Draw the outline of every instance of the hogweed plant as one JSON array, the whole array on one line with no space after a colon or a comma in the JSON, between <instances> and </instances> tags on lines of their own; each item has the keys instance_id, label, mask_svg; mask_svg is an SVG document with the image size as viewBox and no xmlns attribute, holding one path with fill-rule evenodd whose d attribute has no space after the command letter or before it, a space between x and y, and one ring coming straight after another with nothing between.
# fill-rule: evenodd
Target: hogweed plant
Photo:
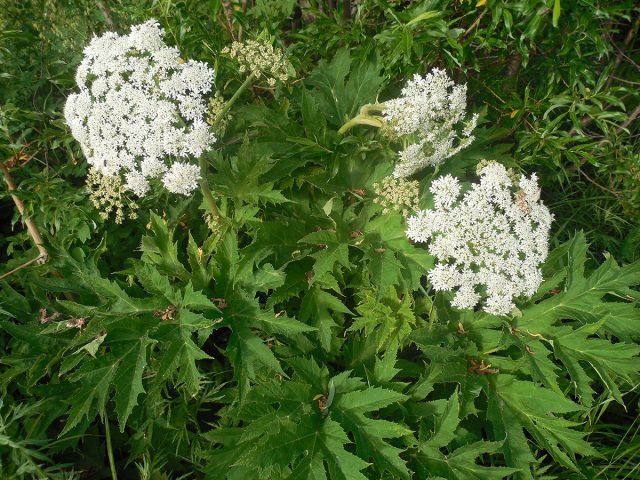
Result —
<instances>
[{"instance_id":1,"label":"hogweed plant","mask_svg":"<svg viewBox=\"0 0 640 480\"><path fill-rule=\"evenodd\" d=\"M203 62L182 59L179 50L164 43L164 31L156 20L150 20L140 25L132 26L129 34L122 35L112 32L93 38L86 48L75 78L80 91L68 97L64 110L64 116L73 136L79 143L90 167L88 185L92 201L106 219L113 210L116 223L123 222L125 205L131 208L130 218L134 218L137 204L126 197L143 198L161 186L172 194L190 196L200 186L211 217L217 217L219 213L207 181L207 163L203 156L215 143L217 130L227 122L229 109L246 88L254 81L264 77L270 86L288 78L287 64L282 53L269 44L252 40L245 43L236 42L222 51L240 63L240 72L247 72L247 79L228 101L224 102L218 94L207 100L207 96L214 88L214 71Z\"/></svg>"},{"instance_id":2,"label":"hogweed plant","mask_svg":"<svg viewBox=\"0 0 640 480\"><path fill-rule=\"evenodd\" d=\"M407 237L415 242L428 243L428 250L438 263L426 274L435 291L456 291L451 306L462 309L473 309L482 302L484 312L503 316L515 309L514 298L533 296L543 280L540 268L547 257L550 227L553 217L541 202L535 173L528 179L523 176L515 183L512 179L513 174L496 162L482 162L477 166L481 183L474 185L460 200L461 184L454 176L447 175L434 179L429 187L433 197L434 209L418 210L418 182L404 179L427 167L436 167L472 143L478 115L474 114L460 132L456 129L466 118L466 85L456 85L443 70L435 69L424 77L417 75L403 88L401 97L379 104L364 106L358 116L347 122L340 130L340 134L359 124L379 126L386 135L399 138L405 136L418 140L399 152L392 178L388 177L374 187L378 196L374 201L383 205L383 214L389 213L389 207L400 210L405 217L410 209L417 213L407 219ZM371 117L372 110L381 110L383 117Z\"/></svg>"},{"instance_id":3,"label":"hogweed plant","mask_svg":"<svg viewBox=\"0 0 640 480\"><path fill-rule=\"evenodd\" d=\"M478 116L468 113L467 89L438 68L406 80L400 96L379 104L395 87L384 80L393 77L368 49L358 58L346 49L310 68L308 57L296 63L300 79L283 86L293 70L284 54L262 39L232 43L223 29L212 29L204 18L189 25L181 14L167 20L182 49L166 45L162 27L152 19L123 34L107 33L90 41L76 76L79 90L67 99L65 117L88 162L87 186L97 210L127 225L98 224L83 234L45 235L51 263L22 269L0 283L0 392L0 478L67 478L72 468L86 478L159 478L312 480L504 479L527 480L546 477L592 476L589 457L600 453L587 441L600 414L632 409L639 379L640 262L620 266L610 255L590 257L583 233L562 244L553 236L566 219L553 220L544 178L521 172L507 150L487 145L495 133L488 118L485 129L474 129ZM67 182L46 186L71 191L83 209L87 201ZM201 61L184 59L188 57L215 54L216 71ZM245 36L253 17L241 15ZM289 44L292 52L308 51L295 41ZM47 212L59 202L42 202L41 210ZM206 38L207 49L188 38ZM194 2L178 2L177 14ZM201 222L203 205L209 228Z\"/></svg>"}]
</instances>

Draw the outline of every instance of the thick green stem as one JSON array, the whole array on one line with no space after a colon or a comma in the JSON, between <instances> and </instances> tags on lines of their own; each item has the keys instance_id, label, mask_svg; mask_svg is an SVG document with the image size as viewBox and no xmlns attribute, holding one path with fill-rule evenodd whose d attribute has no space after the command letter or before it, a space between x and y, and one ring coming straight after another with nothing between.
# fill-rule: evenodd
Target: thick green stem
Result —
<instances>
[{"instance_id":1,"label":"thick green stem","mask_svg":"<svg viewBox=\"0 0 640 480\"><path fill-rule=\"evenodd\" d=\"M110 430L108 418L103 417L103 421L105 429L107 452L111 474L112 480L118 480L114 457L111 442Z\"/></svg>"},{"instance_id":2,"label":"thick green stem","mask_svg":"<svg viewBox=\"0 0 640 480\"><path fill-rule=\"evenodd\" d=\"M230 99L226 102L221 111L217 114L215 119L211 126L211 127L214 132L226 115L232 106L237 100L244 91L248 88L255 78L255 74L251 73Z\"/></svg>"}]
</instances>

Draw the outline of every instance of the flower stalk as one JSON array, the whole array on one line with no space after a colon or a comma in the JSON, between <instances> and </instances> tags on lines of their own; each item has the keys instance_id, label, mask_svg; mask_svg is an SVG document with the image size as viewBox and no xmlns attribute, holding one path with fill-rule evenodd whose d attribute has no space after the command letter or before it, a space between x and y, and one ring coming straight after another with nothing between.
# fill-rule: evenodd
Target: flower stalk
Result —
<instances>
[{"instance_id":1,"label":"flower stalk","mask_svg":"<svg viewBox=\"0 0 640 480\"><path fill-rule=\"evenodd\" d=\"M217 207L216 202L207 179L208 168L208 163L205 157L201 156L199 159L200 173L200 177L199 185L209 212L215 219L221 216ZM251 73L230 99L225 104L216 117L211 125L211 129L214 131L221 123L232 106L238 99L243 92L249 87L255 78L255 74Z\"/></svg>"},{"instance_id":2,"label":"flower stalk","mask_svg":"<svg viewBox=\"0 0 640 480\"><path fill-rule=\"evenodd\" d=\"M223 107L217 115L215 119L211 125L212 130L216 131L215 130L220 124L232 106L238 99L243 92L248 88L256 77L254 73L251 73L230 99L225 103Z\"/></svg>"}]
</instances>

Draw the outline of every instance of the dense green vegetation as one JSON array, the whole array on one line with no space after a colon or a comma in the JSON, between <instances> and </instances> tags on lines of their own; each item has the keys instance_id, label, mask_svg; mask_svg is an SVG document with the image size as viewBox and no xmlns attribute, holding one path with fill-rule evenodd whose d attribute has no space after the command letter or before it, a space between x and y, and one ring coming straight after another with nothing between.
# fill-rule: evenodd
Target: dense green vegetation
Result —
<instances>
[{"instance_id":1,"label":"dense green vegetation","mask_svg":"<svg viewBox=\"0 0 640 480\"><path fill-rule=\"evenodd\" d=\"M433 1L214 0L0 0L0 248L0 478L194 478L351 479L366 478L501 479L640 478L639 374L640 370L640 90L640 9L634 1L542 0ZM406 218L375 203L375 186L392 172L398 147L374 127L361 125L338 132L363 106L397 97L408 78L441 67L459 84L467 83L467 111L480 114L474 142L439 167L419 171L420 208L432 208L431 181L442 174L456 175L467 186L476 181L476 166L482 159L500 162L516 174L537 172L543 202L555 216L543 281L533 298L520 298L508 316L451 307L451 292L437 292L425 276L435 262L424 246L406 239ZM219 218L199 191L189 197L157 192L138 201L137 219L105 220L91 202L85 184L88 165L63 116L65 100L76 88L75 73L93 33L124 32L152 17L163 24L166 42L179 48L182 58L207 62L215 71L215 91L226 100L241 91L224 122L213 120L217 142L204 159ZM286 52L290 78L274 87L259 81L240 91L245 76L223 49L235 40L260 39ZM44 238L42 246L34 245L34 229Z\"/></svg>"}]
</instances>

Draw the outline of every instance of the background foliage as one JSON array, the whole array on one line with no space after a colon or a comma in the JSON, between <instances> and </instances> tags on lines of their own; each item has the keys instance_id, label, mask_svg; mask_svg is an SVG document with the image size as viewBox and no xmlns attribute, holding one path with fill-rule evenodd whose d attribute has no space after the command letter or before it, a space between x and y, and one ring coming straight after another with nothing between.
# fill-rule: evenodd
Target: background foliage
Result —
<instances>
[{"instance_id":1,"label":"background foliage","mask_svg":"<svg viewBox=\"0 0 640 480\"><path fill-rule=\"evenodd\" d=\"M2 478L109 478L113 470L122 478L444 478L448 479L553 478L640 478L640 441L638 415L640 241L639 62L637 39L640 11L633 1L391 1L108 1L0 0L0 158L18 184L18 194L46 240L51 259L0 280L0 471ZM450 309L446 295L434 295L422 275L433 261L426 251L407 242L399 214L384 215L372 201L372 185L391 171L393 152L374 132L362 127L341 138L336 131L366 103L395 96L407 78L438 65L460 82L468 82L470 109L482 113L476 143L446 164L446 170L472 179L474 164L487 157L519 170L540 174L544 201L555 215L553 247L538 296L520 305L520 316L510 319ZM93 32L122 31L151 17L158 18L184 55L216 66L216 88L227 98L242 81L234 66L216 54L233 39L267 36L286 51L298 78L273 95L257 86L246 93L209 160L214 172L209 180L229 221L213 234L202 219L199 199L156 198L139 220L119 226L100 220L82 188L87 167L60 114L84 46ZM38 255L5 188L0 193L0 257L3 273Z\"/></svg>"}]
</instances>

